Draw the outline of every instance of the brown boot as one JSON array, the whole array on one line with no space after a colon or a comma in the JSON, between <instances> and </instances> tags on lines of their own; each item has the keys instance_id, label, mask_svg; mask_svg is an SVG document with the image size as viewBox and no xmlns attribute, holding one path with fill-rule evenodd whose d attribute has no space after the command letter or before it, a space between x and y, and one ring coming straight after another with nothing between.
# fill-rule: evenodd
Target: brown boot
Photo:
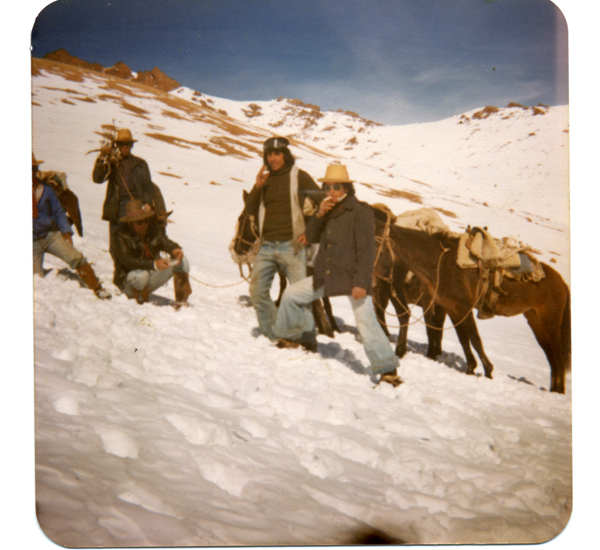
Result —
<instances>
[{"instance_id":1,"label":"brown boot","mask_svg":"<svg viewBox=\"0 0 600 550\"><path fill-rule=\"evenodd\" d=\"M144 289L140 290L138 290L134 288L133 291L134 297L137 303L141 305L142 304L148 302L149 298L149 288L147 285Z\"/></svg>"},{"instance_id":2,"label":"brown boot","mask_svg":"<svg viewBox=\"0 0 600 550\"><path fill-rule=\"evenodd\" d=\"M78 267L77 271L79 275L88 288L94 291L97 296L101 299L109 299L112 297L110 293L103 288L94 271L91 265L87 262Z\"/></svg>"},{"instance_id":3,"label":"brown boot","mask_svg":"<svg viewBox=\"0 0 600 550\"><path fill-rule=\"evenodd\" d=\"M189 277L188 273L175 272L173 276L175 299L176 307L180 307L188 304L188 298L192 291L191 286L189 281Z\"/></svg>"}]
</instances>

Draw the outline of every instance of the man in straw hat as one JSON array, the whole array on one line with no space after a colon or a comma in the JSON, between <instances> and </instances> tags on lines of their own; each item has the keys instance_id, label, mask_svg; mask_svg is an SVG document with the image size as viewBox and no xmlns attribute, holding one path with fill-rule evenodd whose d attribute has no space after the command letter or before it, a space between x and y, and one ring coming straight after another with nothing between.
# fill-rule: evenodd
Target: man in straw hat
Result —
<instances>
[{"instance_id":1,"label":"man in straw hat","mask_svg":"<svg viewBox=\"0 0 600 550\"><path fill-rule=\"evenodd\" d=\"M51 188L43 183L39 177L39 167L44 161L36 159L32 153L32 183L33 227L33 273L44 277L43 262L45 253L49 253L65 261L71 268L75 269L88 288L92 289L100 299L111 299L111 294L103 288L93 269L81 252L73 246L71 225L60 202Z\"/></svg>"},{"instance_id":2,"label":"man in straw hat","mask_svg":"<svg viewBox=\"0 0 600 550\"><path fill-rule=\"evenodd\" d=\"M145 210L151 210L154 190L147 161L131 154L133 146L137 141L133 139L130 129L119 129L113 143L108 146L108 150L102 150L95 162L92 177L94 182L100 184L108 181L105 200L103 206L102 219L109 222L109 251L115 264L115 276L113 281L118 287L117 278L118 267L116 261L114 250L116 232L119 228L119 219L126 215L126 203L134 199L141 200ZM109 149L114 146L118 149L118 162L115 164L110 161Z\"/></svg>"},{"instance_id":3,"label":"man in straw hat","mask_svg":"<svg viewBox=\"0 0 600 550\"><path fill-rule=\"evenodd\" d=\"M145 209L141 200L137 199L126 203L126 213L120 220L121 226L115 236L115 254L118 266L116 276L117 284L129 298L135 298L139 305L147 302L151 293L166 283L173 276L175 291L175 307L178 308L187 304L188 297L192 292L189 280L189 263L180 246L168 238L163 230L157 226L154 210ZM161 257L161 253L169 254L170 258Z\"/></svg>"},{"instance_id":4,"label":"man in straw hat","mask_svg":"<svg viewBox=\"0 0 600 550\"><path fill-rule=\"evenodd\" d=\"M372 298L372 277L376 252L374 215L371 207L356 198L353 183L349 178L346 166L339 164L332 164L327 167L325 178L319 178L328 197L322 201L316 214L307 224L306 237L310 243L320 243L313 275L289 286L284 293L276 319L275 332L280 339L278 347L293 347L301 345L310 349L316 342L314 322L310 307L311 302L324 296L329 297L347 295L353 308L357 326L373 373L380 380L396 386L402 382L397 373L399 360L376 318Z\"/></svg>"},{"instance_id":5,"label":"man in straw hat","mask_svg":"<svg viewBox=\"0 0 600 550\"><path fill-rule=\"evenodd\" d=\"M252 270L250 286L250 296L255 309L261 333L274 341L273 326L277 312L276 307L270 295L270 291L273 280L278 271L282 271L290 282L295 282L306 277L306 249L304 208L307 195L321 190L308 173L298 168L289 149L289 141L283 137L274 137L266 140L263 145L263 165L257 175L255 183L246 201L247 211L257 217L259 229L259 248Z\"/></svg>"}]
</instances>

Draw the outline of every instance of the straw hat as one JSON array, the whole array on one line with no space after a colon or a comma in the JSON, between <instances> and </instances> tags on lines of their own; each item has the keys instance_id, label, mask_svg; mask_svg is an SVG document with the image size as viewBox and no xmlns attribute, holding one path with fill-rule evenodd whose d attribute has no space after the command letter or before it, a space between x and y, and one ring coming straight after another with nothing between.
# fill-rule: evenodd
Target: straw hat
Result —
<instances>
[{"instance_id":1,"label":"straw hat","mask_svg":"<svg viewBox=\"0 0 600 550\"><path fill-rule=\"evenodd\" d=\"M126 207L126 215L120 219L120 223L126 223L143 220L151 217L155 214L152 209L145 211L143 209L143 204L141 200L135 199L127 202Z\"/></svg>"},{"instance_id":2,"label":"straw hat","mask_svg":"<svg viewBox=\"0 0 600 550\"><path fill-rule=\"evenodd\" d=\"M117 133L116 137L114 140L115 144L116 143L130 142L133 143L138 141L133 139L131 131L128 129L120 129Z\"/></svg>"},{"instance_id":3,"label":"straw hat","mask_svg":"<svg viewBox=\"0 0 600 550\"><path fill-rule=\"evenodd\" d=\"M326 173L324 178L319 178L318 181L325 183L351 183L355 180L350 180L346 166L341 164L331 164L327 166Z\"/></svg>"},{"instance_id":4,"label":"straw hat","mask_svg":"<svg viewBox=\"0 0 600 550\"><path fill-rule=\"evenodd\" d=\"M33 152L32 155L32 167L35 166L37 166L43 163L45 161L41 160L37 160Z\"/></svg>"}]
</instances>

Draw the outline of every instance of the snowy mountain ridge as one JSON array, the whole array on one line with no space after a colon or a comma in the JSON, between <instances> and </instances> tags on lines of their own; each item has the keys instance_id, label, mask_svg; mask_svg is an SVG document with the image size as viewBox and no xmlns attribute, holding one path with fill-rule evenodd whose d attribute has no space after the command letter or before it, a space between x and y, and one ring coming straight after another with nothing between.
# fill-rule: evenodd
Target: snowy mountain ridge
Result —
<instances>
[{"instance_id":1,"label":"snowy mountain ridge","mask_svg":"<svg viewBox=\"0 0 600 550\"><path fill-rule=\"evenodd\" d=\"M484 346L495 367L493 380L465 374L465 359L451 324L445 327L442 355L435 362L424 357L427 339L421 310L415 307L409 331L409 352L400 362L401 387L373 386L350 307L345 297L331 300L342 333L318 337L318 353L279 349L258 334L256 316L249 305L248 288L227 250L242 203L242 190L250 188L260 167L262 142L273 134L290 135L297 164L317 180L331 162L345 162L362 201L386 203L395 213L425 206L435 208L454 231L470 225L487 225L494 236L513 236L540 250L540 260L551 263L569 281L568 107L551 107L539 115L519 107L503 108L482 119L474 116L481 108L434 123L400 126L370 125L347 113L325 113L309 126L285 107L309 108L288 102L237 102L175 90L168 92L87 68L34 58L32 65L33 151L44 169L67 172L69 186L79 197L85 236L73 238L114 297L100 302L59 259L45 256L46 278L34 278L36 493L38 521L53 542L68 546L210 546L351 544L367 533L384 533L391 541L418 544L539 543L556 537L568 522L572 508L571 383L565 395L548 393L549 367L523 316L477 322ZM130 128L135 139L134 154L146 159L172 213L167 234L181 245L191 264L192 307L174 311L172 284L163 286L142 307L113 288L107 224L100 218L106 187L91 182L91 173L104 128ZM397 320L390 315L391 346L398 331ZM260 106L261 116L248 116L254 103Z\"/></svg>"}]
</instances>

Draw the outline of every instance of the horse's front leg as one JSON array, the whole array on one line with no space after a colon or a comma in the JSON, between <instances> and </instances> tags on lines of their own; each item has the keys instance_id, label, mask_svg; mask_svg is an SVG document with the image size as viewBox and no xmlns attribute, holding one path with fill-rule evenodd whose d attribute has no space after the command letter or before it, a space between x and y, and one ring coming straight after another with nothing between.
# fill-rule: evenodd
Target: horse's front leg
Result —
<instances>
[{"instance_id":1,"label":"horse's front leg","mask_svg":"<svg viewBox=\"0 0 600 550\"><path fill-rule=\"evenodd\" d=\"M451 316L457 336L462 347L467 363L467 367L466 374L470 375L474 375L477 365L477 361L471 349L469 334L465 326L458 320L456 320Z\"/></svg>"},{"instance_id":2,"label":"horse's front leg","mask_svg":"<svg viewBox=\"0 0 600 550\"><path fill-rule=\"evenodd\" d=\"M403 358L407 351L408 330L410 319L410 311L406 302L404 304L395 294L392 298L392 303L394 307L399 324L399 331L397 344L395 352L398 357Z\"/></svg>"},{"instance_id":3,"label":"horse's front leg","mask_svg":"<svg viewBox=\"0 0 600 550\"><path fill-rule=\"evenodd\" d=\"M478 331L473 312L471 311L461 324L466 332L473 347L481 359L486 377L492 380L492 373L494 368L492 363L487 356L484 350L483 344Z\"/></svg>"},{"instance_id":4,"label":"horse's front leg","mask_svg":"<svg viewBox=\"0 0 600 550\"><path fill-rule=\"evenodd\" d=\"M436 359L442 352L443 329L446 317L446 312L443 307L433 303L432 307L426 306L424 317L426 324L426 328L428 339L428 348L427 357L431 359Z\"/></svg>"}]
</instances>

